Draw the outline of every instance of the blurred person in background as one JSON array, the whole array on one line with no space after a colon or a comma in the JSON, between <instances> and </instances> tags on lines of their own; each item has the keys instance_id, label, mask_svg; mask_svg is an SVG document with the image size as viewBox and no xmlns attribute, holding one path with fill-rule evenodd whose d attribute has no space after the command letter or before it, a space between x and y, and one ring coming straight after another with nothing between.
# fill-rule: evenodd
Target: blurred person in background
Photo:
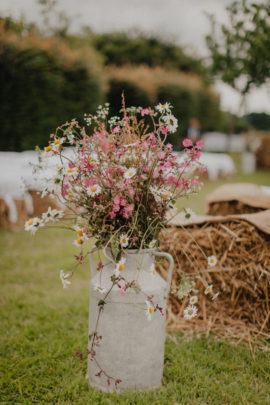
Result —
<instances>
[{"instance_id":1,"label":"blurred person in background","mask_svg":"<svg viewBox=\"0 0 270 405\"><path fill-rule=\"evenodd\" d=\"M189 121L189 125L187 135L188 138L194 143L200 139L200 124L199 120L195 118L191 118Z\"/></svg>"}]
</instances>

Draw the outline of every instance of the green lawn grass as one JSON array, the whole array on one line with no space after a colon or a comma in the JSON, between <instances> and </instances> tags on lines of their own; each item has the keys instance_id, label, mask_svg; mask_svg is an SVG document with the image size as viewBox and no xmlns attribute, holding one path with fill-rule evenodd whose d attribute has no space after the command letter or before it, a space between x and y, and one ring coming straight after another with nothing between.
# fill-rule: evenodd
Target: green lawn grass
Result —
<instances>
[{"instance_id":1,"label":"green lawn grass","mask_svg":"<svg viewBox=\"0 0 270 405\"><path fill-rule=\"evenodd\" d=\"M199 404L270 404L269 376L270 372L270 352L255 351L255 354L242 345L237 347L212 338L182 339L181 334L169 334L166 343L163 387L153 392L114 394L104 394L89 388L86 382L86 364L73 359L72 355L79 349L85 352L87 347L88 291L89 276L87 263L80 267L73 278L71 288L64 290L58 278L60 269L70 270L73 262L72 254L76 252L76 248L72 246L72 235L62 230L41 230L33 237L24 231L14 232L1 230L0 235L1 260L0 265L0 351L1 355L0 368L1 375L0 386L0 404L7 404L139 404ZM256 173L251 180L260 184L270 185L269 173ZM206 184L208 190L214 188L219 182Z\"/></svg>"}]
</instances>

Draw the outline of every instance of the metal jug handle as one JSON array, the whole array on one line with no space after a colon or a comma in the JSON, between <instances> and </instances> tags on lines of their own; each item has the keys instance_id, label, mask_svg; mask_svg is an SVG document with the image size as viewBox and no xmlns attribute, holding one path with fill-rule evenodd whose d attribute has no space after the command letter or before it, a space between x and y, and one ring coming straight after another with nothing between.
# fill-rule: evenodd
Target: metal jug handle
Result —
<instances>
[{"instance_id":1,"label":"metal jug handle","mask_svg":"<svg viewBox=\"0 0 270 405\"><path fill-rule=\"evenodd\" d=\"M156 256L161 257L165 257L169 262L170 263L168 273L167 280L167 284L165 292L165 299L168 296L171 284L172 274L174 266L174 260L172 256L168 253L162 252L153 252L153 255Z\"/></svg>"},{"instance_id":2,"label":"metal jug handle","mask_svg":"<svg viewBox=\"0 0 270 405\"><path fill-rule=\"evenodd\" d=\"M90 269L90 280L92 279L95 274L94 273L93 257L93 253L98 249L97 247L93 247L89 253L89 257Z\"/></svg>"}]
</instances>

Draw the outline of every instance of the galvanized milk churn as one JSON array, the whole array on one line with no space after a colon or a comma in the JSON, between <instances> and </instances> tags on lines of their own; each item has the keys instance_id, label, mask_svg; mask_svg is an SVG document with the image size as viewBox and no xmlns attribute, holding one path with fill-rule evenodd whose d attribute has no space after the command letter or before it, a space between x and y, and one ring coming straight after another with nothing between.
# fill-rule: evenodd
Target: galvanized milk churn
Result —
<instances>
[{"instance_id":1,"label":"galvanized milk churn","mask_svg":"<svg viewBox=\"0 0 270 405\"><path fill-rule=\"evenodd\" d=\"M98 323L97 333L102 336L101 345L95 349L95 358L107 374L121 380L118 389L123 390L128 389L141 390L158 388L161 384L163 372L166 312L166 301L170 286L174 263L171 255L163 252L157 252L153 249L147 249L139 251L127 249L125 253L125 267L122 276L131 283L134 279L141 289L138 293L133 289L129 289L125 295L120 295L118 286L114 286L107 298ZM89 350L91 343L91 335L95 329L98 315L98 304L104 295L100 291L96 291L96 284L107 290L112 286L111 276L114 275L115 265L112 261L100 273L94 274L92 253L90 253L90 271L91 275L90 284L89 336ZM106 392L114 391L114 385L109 386L105 375L97 376L99 369L95 362L90 360L88 355L88 367L87 378L89 385ZM154 275L152 271L156 256L161 256L169 260L170 265L166 282L157 272ZM153 296L154 303L162 307L164 312L164 316L158 311L153 312L149 321L146 315L146 296Z\"/></svg>"}]
</instances>

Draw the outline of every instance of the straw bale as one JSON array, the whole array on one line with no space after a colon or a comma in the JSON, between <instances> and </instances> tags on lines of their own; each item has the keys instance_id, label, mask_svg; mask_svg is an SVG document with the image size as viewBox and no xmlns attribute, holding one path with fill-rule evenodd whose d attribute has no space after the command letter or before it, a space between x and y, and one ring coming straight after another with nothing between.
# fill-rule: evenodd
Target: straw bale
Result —
<instances>
[{"instance_id":1,"label":"straw bale","mask_svg":"<svg viewBox=\"0 0 270 405\"><path fill-rule=\"evenodd\" d=\"M227 215L246 214L255 213L263 210L270 209L270 195L264 192L262 187L255 184L247 183L229 183L221 186L212 191L207 197L206 202L206 213L209 215L221 215L225 216Z\"/></svg>"},{"instance_id":2,"label":"straw bale","mask_svg":"<svg viewBox=\"0 0 270 405\"><path fill-rule=\"evenodd\" d=\"M210 215L220 215L224 216L229 215L239 214L248 213L246 214L258 212L262 210L262 208L255 207L245 204L240 201L234 200L230 200L232 201L223 201L211 203L209 205L207 212Z\"/></svg>"},{"instance_id":3,"label":"straw bale","mask_svg":"<svg viewBox=\"0 0 270 405\"><path fill-rule=\"evenodd\" d=\"M17 209L18 219L16 223L11 223L9 216L9 207L3 199L0 199L0 228L3 228L13 230L19 230L25 223L30 216L27 212L27 208L26 204L24 200L14 200ZM53 209L59 209L59 205L56 199L46 196L42 199L39 192L32 190L28 192L32 195L33 207L34 211L31 217L36 216L41 217L42 213L48 211L49 205Z\"/></svg>"},{"instance_id":4,"label":"straw bale","mask_svg":"<svg viewBox=\"0 0 270 405\"><path fill-rule=\"evenodd\" d=\"M266 132L254 131L254 132L259 138L261 142L261 144L259 148L256 153L256 156L257 166L261 168L270 168L270 132Z\"/></svg>"},{"instance_id":5,"label":"straw bale","mask_svg":"<svg viewBox=\"0 0 270 405\"><path fill-rule=\"evenodd\" d=\"M175 267L171 291L177 291L183 272L189 274L196 282L197 295L199 299L198 306L198 316L187 322L183 317L183 310L188 304L188 296L180 300L176 293L171 293L168 300L167 323L168 330L180 330L187 333L192 331L208 334L213 332L228 338L247 343L259 342L261 337L270 338L270 235L259 230L256 226L241 219L233 218L223 222L211 222L189 225L184 228L173 226L165 230L161 236L161 249L170 252L175 258ZM214 292L219 292L219 295L213 302L209 296L204 294L205 286L212 284ZM218 259L218 264L214 267L207 268L207 262L204 253L208 256L215 255ZM166 266L163 262L160 266L161 273L165 276Z\"/></svg>"},{"instance_id":6,"label":"straw bale","mask_svg":"<svg viewBox=\"0 0 270 405\"><path fill-rule=\"evenodd\" d=\"M34 218L36 216L40 217L43 213L47 211L50 206L53 209L59 209L59 207L58 200L49 196L48 195L42 198L40 192L33 190L28 191L31 195L33 202L33 207L34 211L33 214Z\"/></svg>"},{"instance_id":7,"label":"straw bale","mask_svg":"<svg viewBox=\"0 0 270 405\"><path fill-rule=\"evenodd\" d=\"M0 199L0 228L2 228L14 230L22 226L28 218L27 212L26 205L24 200L14 200L16 207L18 215L18 220L15 224L10 221L9 216L9 208L5 201L2 199Z\"/></svg>"}]
</instances>

